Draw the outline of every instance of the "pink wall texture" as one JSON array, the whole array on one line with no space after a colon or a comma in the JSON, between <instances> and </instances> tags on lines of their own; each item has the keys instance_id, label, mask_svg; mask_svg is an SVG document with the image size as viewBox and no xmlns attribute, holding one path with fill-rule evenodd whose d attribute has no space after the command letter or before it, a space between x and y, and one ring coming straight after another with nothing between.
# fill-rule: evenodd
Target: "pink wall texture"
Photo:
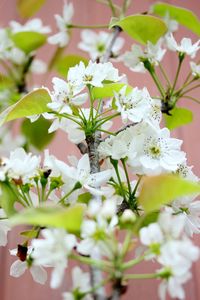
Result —
<instances>
[{"instance_id":1,"label":"pink wall texture","mask_svg":"<svg viewBox=\"0 0 200 300\"><path fill-rule=\"evenodd\" d=\"M27 274L18 279L11 278L9 275L9 268L14 259L9 255L8 249L15 248L18 241L12 232L9 236L9 242L7 248L0 248L0 300L57 300L62 298L61 293L66 290L70 283L69 274L59 290L51 290L48 283L44 286L39 285L32 281L30 274ZM179 138L183 139L184 143L183 147L187 154L189 164L194 166L195 173L200 176L200 161L199 157L200 147L200 136L199 132L200 120L200 106L188 100L184 104L194 112L194 122L175 131L175 135ZM109 10L103 5L98 3L94 0L70 0L73 2L75 9L74 23L83 24L103 24L109 22L110 14ZM136 282L133 281L126 294L122 299L127 300L136 299L141 300L154 300L158 299L157 292L157 286L158 282L152 280L144 281L139 280ZM65 134L59 132L50 147L51 153L56 154L58 158L65 159L68 153L79 155L78 150L68 142ZM61 13L63 4L63 0L48 0L37 16L42 18L45 25L51 25L55 31L54 13ZM6 26L10 20L22 21L16 11L16 0L0 0L0 27ZM186 300L196 300L200 299L200 261L193 266L193 279L189 281L186 287ZM130 84L141 88L146 86L152 95L156 93L150 77L130 72L121 64L118 65L121 73L126 73ZM200 4L199 0L172 0L170 1L163 1L169 3L191 9L200 17ZM133 2L129 10L129 14L146 11L150 5L156 2L152 0L144 0L142 1L131 1ZM78 49L76 45L80 38L80 30L76 29L71 42L66 52L69 54L74 53L86 55ZM171 76L177 67L177 59L173 54L169 54L165 63L166 68ZM39 57L46 61L50 60L54 50L53 47L46 46L39 52ZM34 80L37 84L51 86L51 78L53 74L49 74L47 79L43 75ZM190 32L185 29L181 28L178 38L185 36L190 37L195 41L197 38ZM135 271L145 272L149 272L153 271L153 264L139 266ZM128 37L123 34L121 35L127 39L126 49L129 49L132 42ZM195 237L195 242L200 245L200 238ZM120 0L115 3L122 3ZM197 99L199 94L196 94Z\"/></svg>"}]
</instances>

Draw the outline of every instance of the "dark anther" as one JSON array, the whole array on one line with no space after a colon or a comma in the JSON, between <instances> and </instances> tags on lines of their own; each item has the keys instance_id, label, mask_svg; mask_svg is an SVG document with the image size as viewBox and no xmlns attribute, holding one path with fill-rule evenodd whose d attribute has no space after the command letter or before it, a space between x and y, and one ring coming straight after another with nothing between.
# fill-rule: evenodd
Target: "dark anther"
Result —
<instances>
[{"instance_id":1,"label":"dark anther","mask_svg":"<svg viewBox=\"0 0 200 300\"><path fill-rule=\"evenodd\" d=\"M18 257L21 261L25 261L27 257L28 248L27 247L22 245L18 245L17 250L17 255Z\"/></svg>"}]
</instances>

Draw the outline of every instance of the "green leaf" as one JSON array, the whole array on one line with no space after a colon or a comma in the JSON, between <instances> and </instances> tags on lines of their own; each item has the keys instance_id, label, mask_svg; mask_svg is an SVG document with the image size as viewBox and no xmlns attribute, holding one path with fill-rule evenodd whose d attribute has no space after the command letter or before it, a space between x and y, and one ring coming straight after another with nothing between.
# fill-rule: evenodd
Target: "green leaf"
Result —
<instances>
[{"instance_id":1,"label":"green leaf","mask_svg":"<svg viewBox=\"0 0 200 300\"><path fill-rule=\"evenodd\" d=\"M158 2L152 6L152 12L158 15L164 17L168 12L172 19L174 19L179 22L179 23L192 31L197 34L200 35L200 22L197 16L191 11L182 7L174 6L166 3Z\"/></svg>"},{"instance_id":2,"label":"green leaf","mask_svg":"<svg viewBox=\"0 0 200 300\"><path fill-rule=\"evenodd\" d=\"M24 236L25 237L30 239L35 238L38 236L38 230L36 230L32 229L32 230L25 231L20 233L20 235Z\"/></svg>"},{"instance_id":3,"label":"green leaf","mask_svg":"<svg viewBox=\"0 0 200 300\"><path fill-rule=\"evenodd\" d=\"M27 224L44 227L50 227L63 228L72 233L79 233L80 229L82 223L85 206L81 204L77 204L72 207L68 208L50 207L28 208L17 214L13 216L10 220L13 225Z\"/></svg>"},{"instance_id":4,"label":"green leaf","mask_svg":"<svg viewBox=\"0 0 200 300\"><path fill-rule=\"evenodd\" d=\"M178 197L200 193L200 185L196 183L185 180L175 175L167 174L155 176L149 177L145 177L143 181L140 194L138 200L139 204L143 207L146 213L154 211L160 208L162 205L167 204L174 200Z\"/></svg>"},{"instance_id":5,"label":"green leaf","mask_svg":"<svg viewBox=\"0 0 200 300\"><path fill-rule=\"evenodd\" d=\"M26 95L20 100L15 104L11 106L0 114L0 125L2 125L6 122L20 118L31 116L36 114L40 114L46 112L50 111L49 110L47 106L48 103L51 102L51 98L48 92L45 88L41 88L31 92Z\"/></svg>"},{"instance_id":6,"label":"green leaf","mask_svg":"<svg viewBox=\"0 0 200 300\"><path fill-rule=\"evenodd\" d=\"M165 117L166 127L172 130L176 128L187 124L193 121L193 115L192 111L189 110L185 108L179 107L175 107L174 109L169 112L173 115L170 116L165 114L164 117Z\"/></svg>"},{"instance_id":7,"label":"green leaf","mask_svg":"<svg viewBox=\"0 0 200 300\"><path fill-rule=\"evenodd\" d=\"M94 87L92 90L93 95L94 99L100 99L104 98L113 97L115 92L119 92L126 84L122 83L111 83L109 84L104 84L104 86L102 87ZM130 92L131 92L132 88L129 86L127 86L127 93Z\"/></svg>"},{"instance_id":8,"label":"green leaf","mask_svg":"<svg viewBox=\"0 0 200 300\"><path fill-rule=\"evenodd\" d=\"M0 74L0 89L3 89L8 88L13 86L13 82L10 77L7 76L1 73Z\"/></svg>"},{"instance_id":9,"label":"green leaf","mask_svg":"<svg viewBox=\"0 0 200 300\"><path fill-rule=\"evenodd\" d=\"M4 210L7 216L9 217L16 213L16 211L14 207L14 205L17 200L17 194L16 187L11 185L6 182L0 182L0 191L1 189L0 198L0 205Z\"/></svg>"},{"instance_id":10,"label":"green leaf","mask_svg":"<svg viewBox=\"0 0 200 300\"><path fill-rule=\"evenodd\" d=\"M61 76L66 77L68 72L69 68L73 67L81 62L81 61L86 65L88 64L88 60L85 58L81 56L75 55L69 55L62 57L56 60L55 67L57 71Z\"/></svg>"},{"instance_id":11,"label":"green leaf","mask_svg":"<svg viewBox=\"0 0 200 300\"><path fill-rule=\"evenodd\" d=\"M88 192L81 194L78 196L77 202L79 203L83 203L88 204L91 199L92 199L92 195Z\"/></svg>"},{"instance_id":12,"label":"green leaf","mask_svg":"<svg viewBox=\"0 0 200 300\"><path fill-rule=\"evenodd\" d=\"M51 142L55 135L55 132L51 133L48 133L48 130L51 125L51 123L50 121L45 119L42 117L41 117L35 122L31 123L31 121L29 119L25 119L21 125L21 130L23 134L24 135L25 135L27 142L34 146L37 149L41 151L42 150Z\"/></svg>"},{"instance_id":13,"label":"green leaf","mask_svg":"<svg viewBox=\"0 0 200 300\"><path fill-rule=\"evenodd\" d=\"M145 15L141 15L137 14L139 15L134 15L126 17L122 19L114 24L112 24L112 28L114 26L118 26L123 29L124 33L125 32L135 40L143 44L146 44L148 40L149 41L153 43L156 43L158 39L166 33L167 29L166 25L165 25L164 21L160 20L160 19L153 16Z\"/></svg>"},{"instance_id":14,"label":"green leaf","mask_svg":"<svg viewBox=\"0 0 200 300\"><path fill-rule=\"evenodd\" d=\"M47 38L46 35L45 35L41 33L31 31L27 31L25 32L18 32L14 34L11 35L11 38L15 45L27 54L39 48L43 45L45 44Z\"/></svg>"},{"instance_id":15,"label":"green leaf","mask_svg":"<svg viewBox=\"0 0 200 300\"><path fill-rule=\"evenodd\" d=\"M18 0L17 3L17 9L19 13L22 18L28 18L32 16L38 11L39 11L41 7L45 4L46 0Z\"/></svg>"}]
</instances>

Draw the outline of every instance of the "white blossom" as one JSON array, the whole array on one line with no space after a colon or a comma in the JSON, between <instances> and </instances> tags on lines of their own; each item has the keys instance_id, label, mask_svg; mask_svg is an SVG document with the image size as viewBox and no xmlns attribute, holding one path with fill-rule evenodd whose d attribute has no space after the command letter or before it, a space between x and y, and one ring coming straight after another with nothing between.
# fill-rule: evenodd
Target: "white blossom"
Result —
<instances>
[{"instance_id":1,"label":"white blossom","mask_svg":"<svg viewBox=\"0 0 200 300\"><path fill-rule=\"evenodd\" d=\"M178 22L170 17L170 16L169 12L167 12L164 17L163 20L165 23L168 29L168 33L174 32L178 30Z\"/></svg>"},{"instance_id":2,"label":"white blossom","mask_svg":"<svg viewBox=\"0 0 200 300\"><path fill-rule=\"evenodd\" d=\"M6 166L8 170L8 175L10 178L17 179L21 178L25 184L28 181L37 174L40 162L40 157L34 156L31 153L27 154L23 148L18 148L16 149L10 153L10 158L5 160Z\"/></svg>"},{"instance_id":3,"label":"white blossom","mask_svg":"<svg viewBox=\"0 0 200 300\"><path fill-rule=\"evenodd\" d=\"M51 32L51 30L49 26L43 26L42 20L38 18L34 18L36 19L29 20L24 24L22 25L19 23L15 21L11 21L10 24L11 29L13 33L24 32L37 32L42 34L46 34L50 32Z\"/></svg>"},{"instance_id":4,"label":"white blossom","mask_svg":"<svg viewBox=\"0 0 200 300\"><path fill-rule=\"evenodd\" d=\"M200 67L199 63L198 65L194 62L190 62L190 66L192 71L192 75L196 77L200 77Z\"/></svg>"},{"instance_id":5,"label":"white blossom","mask_svg":"<svg viewBox=\"0 0 200 300\"><path fill-rule=\"evenodd\" d=\"M82 271L78 266L77 266L73 268L72 273L72 280L73 288L71 292L69 292L63 293L63 300L75 300L75 298L73 294L73 292L77 294L78 293L84 293L90 290L91 289L90 278L90 274ZM92 299L90 295L87 295L80 299L86 300L90 300Z\"/></svg>"},{"instance_id":6,"label":"white blossom","mask_svg":"<svg viewBox=\"0 0 200 300\"><path fill-rule=\"evenodd\" d=\"M133 127L133 138L129 148L129 153L128 157L130 166L132 166L138 174L158 174L164 172L168 172L177 170L178 165L185 161L185 153L179 150L183 141L174 138L170 138L170 132L167 128L159 129L143 123L139 123L139 124Z\"/></svg>"},{"instance_id":7,"label":"white blossom","mask_svg":"<svg viewBox=\"0 0 200 300\"><path fill-rule=\"evenodd\" d=\"M54 267L51 278L51 288L55 288L59 287L62 281L64 274L64 272L67 266L68 261L67 257L72 251L76 244L76 239L74 235L66 233L65 229L46 229L42 230L43 239L34 239L32 242L32 246L34 249L32 256L34 260L33 265L41 265Z\"/></svg>"},{"instance_id":8,"label":"white blossom","mask_svg":"<svg viewBox=\"0 0 200 300\"><path fill-rule=\"evenodd\" d=\"M85 30L81 31L81 41L78 45L79 48L84 51L88 52L92 60L96 60L96 59L101 57L104 55L107 48L110 43L112 36L110 33L105 32L101 31L98 33L94 32L96 31L88 30ZM119 55L119 53L124 44L124 39L120 37L118 37L115 42L112 48L112 53L114 57Z\"/></svg>"},{"instance_id":9,"label":"white blossom","mask_svg":"<svg viewBox=\"0 0 200 300\"><path fill-rule=\"evenodd\" d=\"M69 35L69 30L68 26L71 25L72 18L74 14L74 10L73 5L74 4L65 2L64 4L63 11L63 15L61 16L59 15L55 15L56 22L59 32L52 36L48 38L48 42L51 44L55 44L59 46L59 47L63 47L67 45L69 41L70 36Z\"/></svg>"},{"instance_id":10,"label":"white blossom","mask_svg":"<svg viewBox=\"0 0 200 300\"><path fill-rule=\"evenodd\" d=\"M190 38L183 38L180 43L180 44L177 43L172 34L169 34L166 38L167 45L170 50L180 52L178 53L183 53L188 55L192 58L193 58L197 55L196 54L200 47L199 44L200 44L200 40L199 40L194 44L192 44L192 42Z\"/></svg>"},{"instance_id":11,"label":"white blossom","mask_svg":"<svg viewBox=\"0 0 200 300\"><path fill-rule=\"evenodd\" d=\"M28 270L29 270L31 274L34 281L41 284L45 284L45 283L47 280L47 273L44 268L38 265L38 266L33 265L29 265L28 261L26 259L24 260L17 259L17 260L13 262L10 268L10 275L17 278L23 275L27 269ZM9 251L11 255L17 256L17 249L13 249ZM32 247L28 247L27 256L29 256L32 252L33 251Z\"/></svg>"}]
</instances>

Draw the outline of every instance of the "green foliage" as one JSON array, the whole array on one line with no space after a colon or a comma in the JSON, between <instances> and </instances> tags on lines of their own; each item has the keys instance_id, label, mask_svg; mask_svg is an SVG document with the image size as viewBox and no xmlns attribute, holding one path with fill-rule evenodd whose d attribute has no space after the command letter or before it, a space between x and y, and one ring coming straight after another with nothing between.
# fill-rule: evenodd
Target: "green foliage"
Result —
<instances>
[{"instance_id":1,"label":"green foliage","mask_svg":"<svg viewBox=\"0 0 200 300\"><path fill-rule=\"evenodd\" d=\"M63 228L72 233L79 233L82 222L84 211L85 205L77 204L72 207L68 208L52 207L46 207L30 208L26 209L19 213L13 216L10 220L12 225L28 224L37 226L54 227L59 228Z\"/></svg>"},{"instance_id":2,"label":"green foliage","mask_svg":"<svg viewBox=\"0 0 200 300\"><path fill-rule=\"evenodd\" d=\"M152 12L160 16L164 16L163 17L168 13L172 19L174 19L179 22L179 23L192 31L198 35L200 35L200 22L197 16L191 11L182 7L174 6L166 3L158 2L152 6Z\"/></svg>"},{"instance_id":3,"label":"green foliage","mask_svg":"<svg viewBox=\"0 0 200 300\"><path fill-rule=\"evenodd\" d=\"M140 194L138 200L139 204L141 204L144 209L146 213L154 211L160 208L162 205L167 204L174 200L178 197L189 195L197 193L200 193L200 185L196 183L185 180L175 175L167 174L155 176L149 177L144 178Z\"/></svg>"},{"instance_id":4,"label":"green foliage","mask_svg":"<svg viewBox=\"0 0 200 300\"><path fill-rule=\"evenodd\" d=\"M17 3L17 9L21 17L27 18L31 17L45 4L46 0L18 0Z\"/></svg>"},{"instance_id":5,"label":"green foliage","mask_svg":"<svg viewBox=\"0 0 200 300\"><path fill-rule=\"evenodd\" d=\"M94 100L95 99L99 99L113 97L115 92L119 92L126 84L122 83L111 83L107 84L103 84L105 85L102 87L94 87L92 90ZM132 88L129 86L127 86L127 92L131 92Z\"/></svg>"},{"instance_id":6,"label":"green foliage","mask_svg":"<svg viewBox=\"0 0 200 300\"><path fill-rule=\"evenodd\" d=\"M45 44L47 38L46 35L45 35L41 33L29 31L25 31L27 32L19 32L11 35L11 38L17 47L24 51L27 54L39 48L43 45Z\"/></svg>"},{"instance_id":7,"label":"green foliage","mask_svg":"<svg viewBox=\"0 0 200 300\"><path fill-rule=\"evenodd\" d=\"M4 210L7 216L9 217L16 213L16 211L14 207L14 205L17 200L17 193L16 188L15 186L10 184L6 182L0 182L0 191L1 189L0 198L0 205Z\"/></svg>"},{"instance_id":8,"label":"green foliage","mask_svg":"<svg viewBox=\"0 0 200 300\"><path fill-rule=\"evenodd\" d=\"M164 22L158 18L157 18L153 16L145 15L141 15L137 14L139 15L132 15L124 18L120 20L115 23L112 22L112 27L114 26L118 26L123 29L124 33L125 32L135 40L143 44L146 44L148 40L149 41L153 43L156 43L158 39L166 33L167 29L167 28Z\"/></svg>"},{"instance_id":9,"label":"green foliage","mask_svg":"<svg viewBox=\"0 0 200 300\"><path fill-rule=\"evenodd\" d=\"M175 107L174 109L169 112L173 115L170 116L166 115L164 115L166 124L166 127L172 130L183 125L185 125L193 121L193 115L192 111L188 110L189 109L179 107Z\"/></svg>"},{"instance_id":10,"label":"green foliage","mask_svg":"<svg viewBox=\"0 0 200 300\"><path fill-rule=\"evenodd\" d=\"M29 119L25 119L22 124L21 126L21 130L23 134L26 138L27 142L32 145L37 149L41 151L42 150L51 142L54 137L55 133L56 132L48 134L48 130L51 124L51 122L50 121L45 119L42 117L40 117L36 122L32 123L31 122Z\"/></svg>"},{"instance_id":11,"label":"green foliage","mask_svg":"<svg viewBox=\"0 0 200 300\"><path fill-rule=\"evenodd\" d=\"M8 88L12 86L13 86L13 82L10 77L9 77L4 74L0 73L0 89Z\"/></svg>"},{"instance_id":12,"label":"green foliage","mask_svg":"<svg viewBox=\"0 0 200 300\"><path fill-rule=\"evenodd\" d=\"M69 68L74 67L75 65L80 63L81 61L86 65L88 64L88 60L85 58L81 56L75 55L66 55L68 56L64 56L56 60L55 67L58 73L62 76L66 78Z\"/></svg>"},{"instance_id":13,"label":"green foliage","mask_svg":"<svg viewBox=\"0 0 200 300\"><path fill-rule=\"evenodd\" d=\"M31 92L26 95L20 100L15 104L11 106L0 114L0 125L4 124L6 122L16 119L43 113L49 111L47 105L50 101L51 103L51 98L47 90L43 88L41 88Z\"/></svg>"},{"instance_id":14,"label":"green foliage","mask_svg":"<svg viewBox=\"0 0 200 300\"><path fill-rule=\"evenodd\" d=\"M25 231L24 231L19 234L25 237L30 239L35 238L36 238L38 234L38 230L33 229Z\"/></svg>"}]
</instances>

